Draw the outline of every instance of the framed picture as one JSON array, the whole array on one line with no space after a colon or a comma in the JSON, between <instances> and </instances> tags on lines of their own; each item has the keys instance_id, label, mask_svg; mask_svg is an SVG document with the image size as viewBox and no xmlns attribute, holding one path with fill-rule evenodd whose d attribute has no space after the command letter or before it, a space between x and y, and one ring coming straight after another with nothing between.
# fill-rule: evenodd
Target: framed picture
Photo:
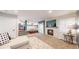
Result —
<instances>
[{"instance_id":1,"label":"framed picture","mask_svg":"<svg viewBox=\"0 0 79 59\"><path fill-rule=\"evenodd\" d=\"M46 27L56 27L56 20L50 20L46 22Z\"/></svg>"}]
</instances>

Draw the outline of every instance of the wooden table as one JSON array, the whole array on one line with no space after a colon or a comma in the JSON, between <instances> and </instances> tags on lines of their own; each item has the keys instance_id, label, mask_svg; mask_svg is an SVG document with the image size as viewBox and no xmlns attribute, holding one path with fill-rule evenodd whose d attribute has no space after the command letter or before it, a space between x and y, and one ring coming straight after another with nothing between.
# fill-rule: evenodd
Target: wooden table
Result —
<instances>
[{"instance_id":1,"label":"wooden table","mask_svg":"<svg viewBox=\"0 0 79 59\"><path fill-rule=\"evenodd\" d=\"M30 34L34 33L38 33L38 30L30 30L26 32Z\"/></svg>"}]
</instances>

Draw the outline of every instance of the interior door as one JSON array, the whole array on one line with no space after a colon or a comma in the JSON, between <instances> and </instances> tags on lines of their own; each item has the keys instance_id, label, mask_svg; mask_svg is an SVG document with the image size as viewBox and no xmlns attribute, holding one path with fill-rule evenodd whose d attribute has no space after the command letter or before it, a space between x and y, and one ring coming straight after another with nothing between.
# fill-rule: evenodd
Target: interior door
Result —
<instances>
[{"instance_id":1,"label":"interior door","mask_svg":"<svg viewBox=\"0 0 79 59\"><path fill-rule=\"evenodd\" d=\"M38 32L42 34L44 34L45 30L44 31L45 27L43 20L42 22L39 22L38 28Z\"/></svg>"}]
</instances>

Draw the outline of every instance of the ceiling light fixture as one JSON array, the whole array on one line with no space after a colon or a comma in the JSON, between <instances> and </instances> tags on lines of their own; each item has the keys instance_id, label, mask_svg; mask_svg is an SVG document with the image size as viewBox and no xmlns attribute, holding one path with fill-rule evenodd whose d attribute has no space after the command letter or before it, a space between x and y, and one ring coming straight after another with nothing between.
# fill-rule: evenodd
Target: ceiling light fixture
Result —
<instances>
[{"instance_id":1,"label":"ceiling light fixture","mask_svg":"<svg viewBox=\"0 0 79 59\"><path fill-rule=\"evenodd\" d=\"M50 10L47 12L51 14L52 12L52 10Z\"/></svg>"},{"instance_id":2,"label":"ceiling light fixture","mask_svg":"<svg viewBox=\"0 0 79 59\"><path fill-rule=\"evenodd\" d=\"M18 13L18 10L14 10L14 13Z\"/></svg>"}]
</instances>

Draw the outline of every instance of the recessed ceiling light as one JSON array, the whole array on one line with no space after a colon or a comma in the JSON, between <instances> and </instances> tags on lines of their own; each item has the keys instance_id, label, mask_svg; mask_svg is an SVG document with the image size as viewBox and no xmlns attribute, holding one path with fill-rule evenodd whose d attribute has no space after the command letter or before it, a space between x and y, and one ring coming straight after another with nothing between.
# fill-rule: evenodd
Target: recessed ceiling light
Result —
<instances>
[{"instance_id":1,"label":"recessed ceiling light","mask_svg":"<svg viewBox=\"0 0 79 59\"><path fill-rule=\"evenodd\" d=\"M18 13L18 10L14 10L15 13Z\"/></svg>"},{"instance_id":2,"label":"recessed ceiling light","mask_svg":"<svg viewBox=\"0 0 79 59\"><path fill-rule=\"evenodd\" d=\"M50 10L47 12L51 14L52 12L52 10Z\"/></svg>"}]
</instances>

